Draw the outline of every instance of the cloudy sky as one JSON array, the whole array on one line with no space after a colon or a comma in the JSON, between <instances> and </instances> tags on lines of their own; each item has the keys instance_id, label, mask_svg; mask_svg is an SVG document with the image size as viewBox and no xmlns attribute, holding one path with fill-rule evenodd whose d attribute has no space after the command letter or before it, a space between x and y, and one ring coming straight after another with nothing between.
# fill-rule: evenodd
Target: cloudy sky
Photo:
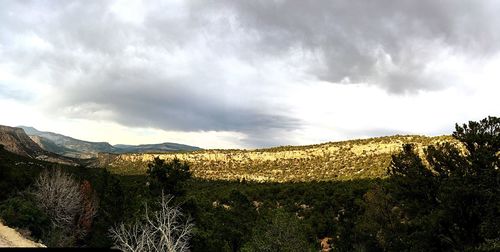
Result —
<instances>
[{"instance_id":1,"label":"cloudy sky","mask_svg":"<svg viewBox=\"0 0 500 252\"><path fill-rule=\"evenodd\" d=\"M1 0L0 5L0 125L30 125L42 130L57 132L86 140L133 144L143 143L176 142L208 148L248 148L317 143L347 139L398 134L415 134L438 135L451 133L455 124L500 114L500 1L421 0L417 1L398 0L362 1L338 0L326 1L284 0L240 1L236 0L162 1L97 1L84 0L36 1Z\"/></svg>"}]
</instances>

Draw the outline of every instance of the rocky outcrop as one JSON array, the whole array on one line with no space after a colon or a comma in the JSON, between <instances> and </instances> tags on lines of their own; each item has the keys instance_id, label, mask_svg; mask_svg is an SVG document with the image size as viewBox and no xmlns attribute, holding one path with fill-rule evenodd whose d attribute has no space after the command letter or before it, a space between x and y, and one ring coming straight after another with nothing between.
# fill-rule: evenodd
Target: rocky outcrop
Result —
<instances>
[{"instance_id":1,"label":"rocky outcrop","mask_svg":"<svg viewBox=\"0 0 500 252\"><path fill-rule=\"evenodd\" d=\"M19 155L35 158L40 155L45 154L45 151L38 145L25 133L23 129L19 128L4 126L0 126L0 142L4 147L5 150L15 153Z\"/></svg>"}]
</instances>

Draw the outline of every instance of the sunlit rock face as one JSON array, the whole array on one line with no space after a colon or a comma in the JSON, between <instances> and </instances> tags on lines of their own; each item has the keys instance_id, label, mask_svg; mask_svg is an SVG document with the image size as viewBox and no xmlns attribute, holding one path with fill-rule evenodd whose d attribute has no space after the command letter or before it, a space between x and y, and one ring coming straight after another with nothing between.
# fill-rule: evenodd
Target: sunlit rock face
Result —
<instances>
[{"instance_id":1,"label":"sunlit rock face","mask_svg":"<svg viewBox=\"0 0 500 252\"><path fill-rule=\"evenodd\" d=\"M421 136L392 136L340 142L333 142L316 145L304 146L282 147L254 150L207 150L184 153L142 154L122 154L118 155L100 154L98 158L99 165L108 167L115 172L129 174L144 174L148 163L155 157L167 160L171 160L175 158L188 162L195 177L212 180L241 180L261 182L288 182L345 180L357 178L365 178L384 177L391 160L391 155L400 151L405 143L414 143L419 153L423 156L423 149L428 145L446 142L459 143L450 136L429 137Z\"/></svg>"}]
</instances>

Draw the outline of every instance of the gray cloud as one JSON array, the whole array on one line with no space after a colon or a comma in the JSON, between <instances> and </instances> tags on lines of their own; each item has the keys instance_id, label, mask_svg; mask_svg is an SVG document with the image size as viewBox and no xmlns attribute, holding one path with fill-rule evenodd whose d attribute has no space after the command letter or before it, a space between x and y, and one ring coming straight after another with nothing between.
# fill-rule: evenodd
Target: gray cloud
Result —
<instances>
[{"instance_id":1,"label":"gray cloud","mask_svg":"<svg viewBox=\"0 0 500 252\"><path fill-rule=\"evenodd\" d=\"M133 73L126 73L94 78L91 77L88 81L97 79L101 81L85 85L70 86L61 90L62 95L57 104L76 104L81 116L90 116L95 112L108 110L112 111L110 118L126 125L156 127L173 130L195 131L202 130L242 131L247 132L276 128L295 128L300 126L300 120L268 112L282 109L278 107L272 107L255 98L255 104L241 105L236 104L234 100L239 97L227 97L233 95L238 91L211 89L204 87L199 87L185 79L166 79L153 75L141 75L140 79ZM72 107L63 107L62 113L69 111L74 114Z\"/></svg>"},{"instance_id":2,"label":"gray cloud","mask_svg":"<svg viewBox=\"0 0 500 252\"><path fill-rule=\"evenodd\" d=\"M500 20L497 14L500 9L498 2L492 1L402 1L396 0L374 1L350 1L346 0L326 1L310 1L292 0L290 1L227 1L227 5L232 7L238 15L240 23L243 27L258 34L258 47L269 54L279 54L286 53L292 48L298 47L318 55L318 65L310 68L311 73L321 79L334 82L345 80L349 82L364 82L385 88L390 92L398 93L439 89L451 84L443 81L442 73L429 68L429 64L438 57L443 50L449 50L454 54L465 55L475 58L484 58L500 50L500 35L497 31Z\"/></svg>"},{"instance_id":3,"label":"gray cloud","mask_svg":"<svg viewBox=\"0 0 500 252\"><path fill-rule=\"evenodd\" d=\"M442 72L431 67L442 52L465 56L472 59L485 57L500 50L500 35L496 30L499 24L499 5L493 1L368 1L358 2L338 0L332 1L187 1L179 4L150 0L136 23L126 19L142 11L138 9L117 16L108 1L1 1L0 6L0 62L20 76L37 76L56 90L45 98L48 102L47 110L71 117L112 120L128 126L146 126L169 130L192 131L233 131L248 134L248 145L261 146L288 143L283 133L302 127L302 121L294 116L279 99L290 83L305 76L310 80L322 80L335 83L365 83L378 86L393 94L412 93L421 90L437 90L453 84L453 73ZM274 61L291 69L289 73L276 72Z\"/></svg>"}]
</instances>

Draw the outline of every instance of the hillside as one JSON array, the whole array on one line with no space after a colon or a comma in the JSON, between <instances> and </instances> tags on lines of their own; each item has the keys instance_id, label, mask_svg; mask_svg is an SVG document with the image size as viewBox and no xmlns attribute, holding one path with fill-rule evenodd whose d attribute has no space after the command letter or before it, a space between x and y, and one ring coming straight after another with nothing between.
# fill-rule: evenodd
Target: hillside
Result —
<instances>
[{"instance_id":1,"label":"hillside","mask_svg":"<svg viewBox=\"0 0 500 252\"><path fill-rule=\"evenodd\" d=\"M56 144L50 140L46 138L39 136L33 135L28 136L43 149L50 152L59 154L65 156L79 158L90 158L91 156L86 157L83 153L70 149L64 147Z\"/></svg>"},{"instance_id":2,"label":"hillside","mask_svg":"<svg viewBox=\"0 0 500 252\"><path fill-rule=\"evenodd\" d=\"M391 155L401 150L402 144L413 142L421 152L423 147L428 145L448 141L457 143L451 136L428 137L427 136L394 136L336 142L305 146L291 146L252 150L206 150L187 153L139 154L100 154L93 166L105 166L116 173L127 174L145 174L147 163L157 156L163 159L170 160L176 157L181 160L189 162L194 176L199 178L213 180L228 180L233 181L242 180L262 182L287 182L344 180L360 178L384 177L391 160Z\"/></svg>"},{"instance_id":3,"label":"hillside","mask_svg":"<svg viewBox=\"0 0 500 252\"><path fill-rule=\"evenodd\" d=\"M58 154L71 157L80 158L89 158L94 157L100 152L107 152L112 153L116 150L113 146L106 142L92 142L80 140L57 133L40 131L32 127L24 126L18 126L23 129L24 129L26 133L32 137L40 137L42 143L41 147Z\"/></svg>"},{"instance_id":4,"label":"hillside","mask_svg":"<svg viewBox=\"0 0 500 252\"><path fill-rule=\"evenodd\" d=\"M75 161L69 158L63 157L43 149L28 136L23 129L19 128L4 126L0 126L0 145L2 145L4 149L10 152L23 156L51 162L74 165Z\"/></svg>"},{"instance_id":5,"label":"hillside","mask_svg":"<svg viewBox=\"0 0 500 252\"><path fill-rule=\"evenodd\" d=\"M29 138L21 128L17 128L5 126L0 126L0 144L2 144L6 150L21 155L29 157L36 157L40 155L44 154L44 150Z\"/></svg>"},{"instance_id":6,"label":"hillside","mask_svg":"<svg viewBox=\"0 0 500 252\"><path fill-rule=\"evenodd\" d=\"M127 145L119 144L113 146L117 149L112 153L149 153L168 152L191 151L203 150L198 147L181 144L173 143L165 142L167 143L151 144L131 145Z\"/></svg>"},{"instance_id":7,"label":"hillside","mask_svg":"<svg viewBox=\"0 0 500 252\"><path fill-rule=\"evenodd\" d=\"M18 126L21 128L36 142L45 150L69 157L84 159L97 157L98 153L114 153L118 154L123 153L156 153L169 152L188 151L201 150L201 148L192 146L174 143L147 144L139 145L128 145L118 144L113 146L107 142L93 142L80 140L57 133L40 131L32 127L24 126Z\"/></svg>"}]
</instances>

